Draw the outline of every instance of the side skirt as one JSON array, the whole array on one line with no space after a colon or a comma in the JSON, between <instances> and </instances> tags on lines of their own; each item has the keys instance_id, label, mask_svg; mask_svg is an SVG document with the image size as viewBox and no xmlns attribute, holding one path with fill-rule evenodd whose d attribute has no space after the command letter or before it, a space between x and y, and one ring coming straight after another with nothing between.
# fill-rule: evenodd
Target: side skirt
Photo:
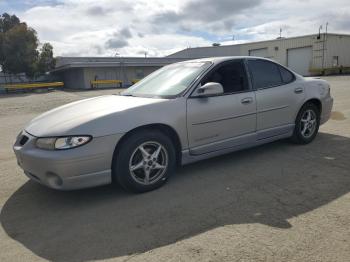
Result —
<instances>
[{"instance_id":1,"label":"side skirt","mask_svg":"<svg viewBox=\"0 0 350 262\"><path fill-rule=\"evenodd\" d=\"M197 155L195 155L191 154L189 149L183 150L182 153L182 160L181 164L184 165L202 160L225 154L253 147L272 142L278 140L291 137L293 135L294 125L290 125L289 127L284 130L285 132L281 134L277 134L270 136L266 137L266 133L262 136L258 134L257 138L261 138L257 140L256 141L227 148L203 154ZM265 132L267 131L262 131Z\"/></svg>"}]
</instances>

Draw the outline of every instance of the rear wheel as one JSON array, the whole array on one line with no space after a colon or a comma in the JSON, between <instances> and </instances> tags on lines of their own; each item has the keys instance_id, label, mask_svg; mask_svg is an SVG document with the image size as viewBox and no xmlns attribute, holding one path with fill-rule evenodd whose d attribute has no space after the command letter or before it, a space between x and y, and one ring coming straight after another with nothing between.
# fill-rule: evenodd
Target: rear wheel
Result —
<instances>
[{"instance_id":1,"label":"rear wheel","mask_svg":"<svg viewBox=\"0 0 350 262\"><path fill-rule=\"evenodd\" d=\"M136 192L145 192L153 190L163 185L175 169L176 158L175 150L173 145L171 139L161 132L156 130L143 130L140 132L135 133L122 142L120 149L115 156L113 162L114 160L113 176L124 189Z\"/></svg>"},{"instance_id":2,"label":"rear wheel","mask_svg":"<svg viewBox=\"0 0 350 262\"><path fill-rule=\"evenodd\" d=\"M307 103L300 110L296 119L294 132L292 137L292 141L298 144L307 144L311 142L316 136L318 132L320 120L320 113L318 108L315 104L311 103Z\"/></svg>"}]
</instances>

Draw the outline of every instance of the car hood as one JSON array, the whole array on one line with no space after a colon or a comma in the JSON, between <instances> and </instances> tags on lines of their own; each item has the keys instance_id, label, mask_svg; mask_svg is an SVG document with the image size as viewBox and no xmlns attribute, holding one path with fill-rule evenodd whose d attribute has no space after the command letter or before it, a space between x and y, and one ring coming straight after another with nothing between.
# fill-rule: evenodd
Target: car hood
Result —
<instances>
[{"instance_id":1,"label":"car hood","mask_svg":"<svg viewBox=\"0 0 350 262\"><path fill-rule=\"evenodd\" d=\"M122 128L117 129L117 125L121 127L118 117L132 111L134 114L145 110L144 108L154 104L166 101L166 99L145 98L137 97L110 95L103 96L86 99L67 104L49 111L33 119L25 128L27 132L35 136L39 137L73 135L87 135L100 136L112 134L119 131L122 132Z\"/></svg>"}]
</instances>

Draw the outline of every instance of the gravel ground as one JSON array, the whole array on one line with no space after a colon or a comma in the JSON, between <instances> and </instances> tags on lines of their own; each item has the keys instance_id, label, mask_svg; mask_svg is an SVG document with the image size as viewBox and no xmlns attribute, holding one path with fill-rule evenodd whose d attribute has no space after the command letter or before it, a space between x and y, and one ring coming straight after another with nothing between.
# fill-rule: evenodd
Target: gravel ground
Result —
<instances>
[{"instance_id":1,"label":"gravel ground","mask_svg":"<svg viewBox=\"0 0 350 262\"><path fill-rule=\"evenodd\" d=\"M111 186L68 192L62 192L48 189L28 180L17 165L11 146L17 134L25 124L36 115L62 104L88 97L118 92L113 90L21 94L0 96L0 125L1 129L0 144L0 261L84 261L88 260L139 261L338 261L350 261L350 93L350 76L326 77L331 84L335 103L331 120L321 128L318 137L312 144L305 146L296 146L283 141L223 156L182 167L166 186L156 191L140 195L131 195Z\"/></svg>"}]
</instances>

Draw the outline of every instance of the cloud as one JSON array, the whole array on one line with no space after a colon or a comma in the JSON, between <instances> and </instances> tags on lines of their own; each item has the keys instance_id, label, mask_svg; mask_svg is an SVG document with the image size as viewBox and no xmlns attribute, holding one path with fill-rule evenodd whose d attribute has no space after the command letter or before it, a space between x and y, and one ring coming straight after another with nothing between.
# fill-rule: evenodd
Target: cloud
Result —
<instances>
[{"instance_id":1,"label":"cloud","mask_svg":"<svg viewBox=\"0 0 350 262\"><path fill-rule=\"evenodd\" d=\"M322 19L330 22L330 26L333 26L334 29L342 31L348 31L350 28L350 18L349 20L350 14L350 10L348 9L349 10L345 10L337 12L332 12L332 11L325 13L321 16L324 18Z\"/></svg>"},{"instance_id":2,"label":"cloud","mask_svg":"<svg viewBox=\"0 0 350 262\"><path fill-rule=\"evenodd\" d=\"M232 17L233 15L241 13L242 11L260 4L262 0L252 0L248 1L244 0L238 0L234 1L230 0L215 1L209 0L195 0L187 3L179 13L174 13L170 16L171 20L181 20L198 21L209 22L220 21L226 17ZM166 21L166 16L162 18Z\"/></svg>"},{"instance_id":3,"label":"cloud","mask_svg":"<svg viewBox=\"0 0 350 262\"><path fill-rule=\"evenodd\" d=\"M95 16L99 16L106 15L109 11L109 10L102 8L104 7L98 6L91 6L86 9L86 13L89 15Z\"/></svg>"},{"instance_id":4,"label":"cloud","mask_svg":"<svg viewBox=\"0 0 350 262\"><path fill-rule=\"evenodd\" d=\"M128 39L132 38L132 34L130 30L130 29L125 27L118 31L113 33L113 34L112 38L108 39L105 44L107 48L112 49L120 48L128 46L129 44L127 40Z\"/></svg>"},{"instance_id":5,"label":"cloud","mask_svg":"<svg viewBox=\"0 0 350 262\"><path fill-rule=\"evenodd\" d=\"M127 28L126 27L124 28L123 29L119 31L119 35L127 39L132 37L131 31Z\"/></svg>"},{"instance_id":6,"label":"cloud","mask_svg":"<svg viewBox=\"0 0 350 262\"><path fill-rule=\"evenodd\" d=\"M128 45L128 41L127 41L123 39L109 39L106 43L106 47L109 48L113 49L118 48L124 47Z\"/></svg>"},{"instance_id":7,"label":"cloud","mask_svg":"<svg viewBox=\"0 0 350 262\"><path fill-rule=\"evenodd\" d=\"M231 29L235 21L235 16L250 8L256 7L261 4L262 0L252 0L248 1L244 0L234 0L236 1L228 0L217 1L207 0L193 0L188 2L178 11L168 10L156 14L154 20L157 23L164 23L168 24L175 23L180 23L182 27L189 31L195 29L195 25L206 23L211 28L214 30L223 29Z\"/></svg>"},{"instance_id":8,"label":"cloud","mask_svg":"<svg viewBox=\"0 0 350 262\"><path fill-rule=\"evenodd\" d=\"M348 18L350 14L350 2L346 0L316 0L300 1L280 0L276 1L246 0L135 0L131 2L124 0L26 0L24 5L20 0L0 1L0 9L17 15L30 26L35 29L41 42L49 42L54 45L54 55L95 56L113 56L116 48L122 56L142 56L146 51L151 56L162 56L189 47L210 45L214 42L220 42L224 44L231 44L251 41L273 39L279 36L279 28L283 29L282 36L287 37L314 33L318 33L319 25L329 23L328 32L350 33L350 23Z\"/></svg>"}]
</instances>

